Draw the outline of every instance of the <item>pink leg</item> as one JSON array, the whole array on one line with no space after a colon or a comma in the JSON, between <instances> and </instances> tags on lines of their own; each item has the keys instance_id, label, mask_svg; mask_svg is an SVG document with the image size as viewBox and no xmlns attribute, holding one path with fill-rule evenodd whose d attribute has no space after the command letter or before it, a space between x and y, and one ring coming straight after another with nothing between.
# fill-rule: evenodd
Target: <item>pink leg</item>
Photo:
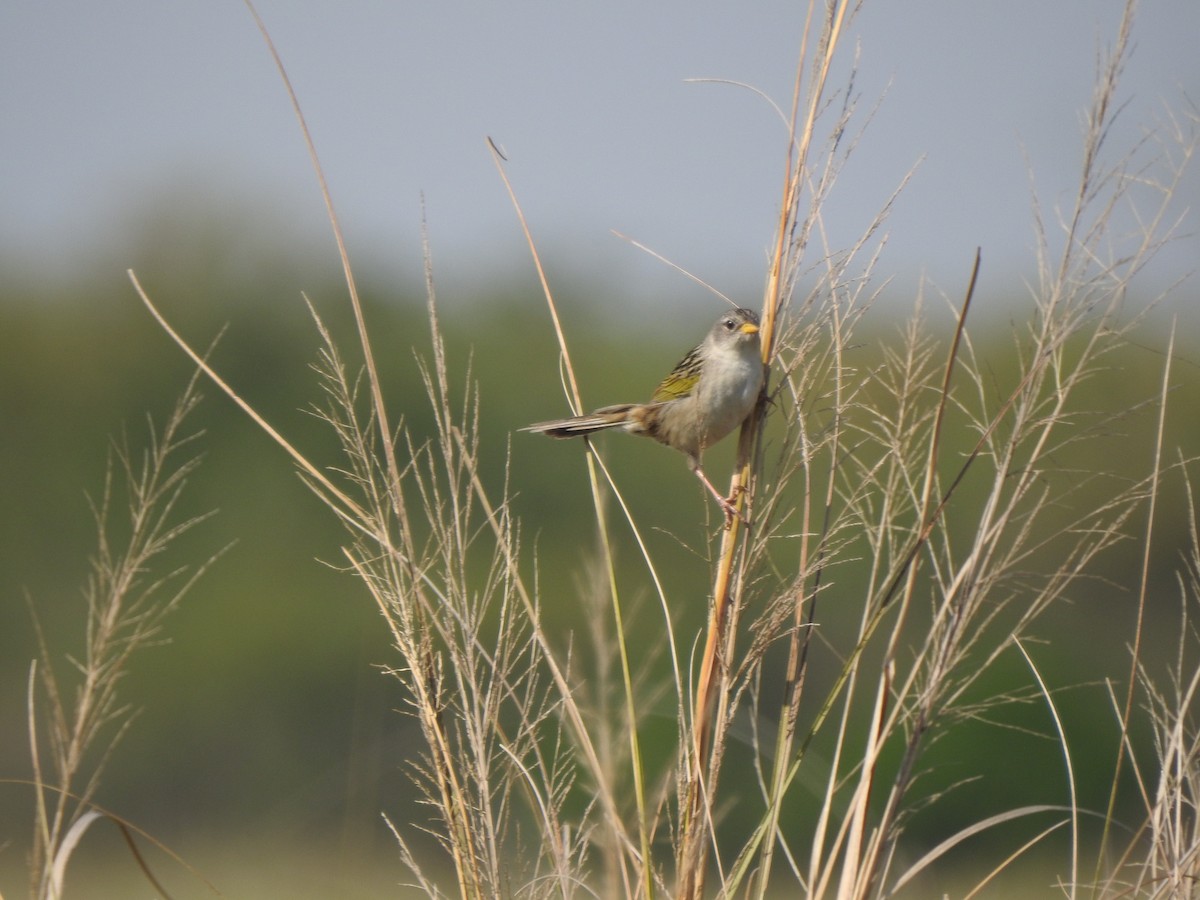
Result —
<instances>
[{"instance_id":1,"label":"pink leg","mask_svg":"<svg viewBox=\"0 0 1200 900\"><path fill-rule=\"evenodd\" d=\"M739 515L732 502L732 498L727 498L716 489L704 474L702 469L698 464L693 467L693 471L716 500L721 507L725 514L727 522L731 521L733 517ZM745 518L741 517L745 523Z\"/></svg>"}]
</instances>

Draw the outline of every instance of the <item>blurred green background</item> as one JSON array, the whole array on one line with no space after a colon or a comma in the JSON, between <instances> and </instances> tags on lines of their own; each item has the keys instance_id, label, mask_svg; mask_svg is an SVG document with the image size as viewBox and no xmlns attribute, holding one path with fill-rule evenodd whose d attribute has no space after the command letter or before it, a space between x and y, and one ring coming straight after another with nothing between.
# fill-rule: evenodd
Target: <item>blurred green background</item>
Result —
<instances>
[{"instance_id":1,"label":"blurred green background","mask_svg":"<svg viewBox=\"0 0 1200 900\"><path fill-rule=\"evenodd\" d=\"M209 385L195 420L204 459L182 502L185 514L219 513L182 539L165 562L193 564L236 542L165 623L169 641L138 654L123 688L140 715L107 767L98 800L174 849L229 896L375 896L405 878L380 813L403 822L420 819L404 769L420 746L395 682L379 670L394 661L380 617L356 580L337 571L341 530L302 485L289 461L228 400ZM0 777L28 778L25 687L35 644L25 597L36 607L63 675L66 656L80 650L84 582L96 536L87 496L99 497L111 438L144 446L147 414L161 422L191 373L190 364L150 319L121 270L99 265L58 273L26 270L10 259L0 298L0 361L2 594L6 611L0 645ZM329 434L305 409L319 397L311 369L319 342L300 295L304 291L349 346L351 323L333 248L289 255L286 221L246 228L198 202L147 217L130 265L177 328L200 346L228 327L212 357L215 367L290 439L325 463L334 461ZM508 476L528 547L536 542L552 628L562 643L585 622L573 594L577 574L594 549L594 529L580 446L512 432L518 426L564 413L552 330L531 270L497 279L488 291L438 296L454 376L462 387L467 364L480 385L486 482L499 494L511 440ZM1057 686L1077 686L1059 697L1072 736L1097 754L1076 759L1085 805L1102 808L1116 733L1099 678L1124 678L1140 546L1132 540L1103 557L1093 575L1043 625L1032 655ZM576 275L560 264L554 280L588 403L643 397L704 329L715 302L698 312L665 298L661 308L635 313L621 303L623 284ZM917 849L990 812L1022 803L1066 803L1061 760L1053 741L1014 729L982 726L935 746L930 785L984 774L912 820L910 834ZM604 444L611 465L641 520L677 612L682 653L703 626L709 571L684 544L702 546L707 534L697 515L707 503L680 459L650 442L615 439ZM1062 464L1140 478L1149 468L1154 409L1137 405L1155 395L1163 366L1164 323L1152 321L1087 385L1080 407L1119 414ZM368 262L358 271L393 411L419 436L428 432L427 405L414 356L429 351L423 284L375 277ZM1174 575L1186 538L1181 482L1173 478L1157 524L1148 660L1170 655L1179 620ZM72 877L95 879L81 896L126 896L145 891L113 828L100 824L85 840ZM15 897L22 888L33 797L27 786L0 785L0 890ZM1181 334L1166 447L1200 448L1196 332ZM852 352L864 372L878 361L881 343L894 340L904 301L893 297L859 334ZM997 318L975 333L976 350L1002 380L1012 357L1012 327ZM978 309L1004 308L1019 323L1018 287L993 284L986 271ZM636 554L621 536L622 579L630 596L648 596ZM1004 711L1005 723L1051 734L1045 711L1035 705ZM985 685L996 692L1028 683L1028 674L1014 654ZM199 883L159 857L154 868L184 896L201 896ZM820 652L813 662L816 684L831 676L833 660ZM721 447L708 464L721 480L731 448ZM646 650L660 644L659 634L633 627Z\"/></svg>"}]
</instances>

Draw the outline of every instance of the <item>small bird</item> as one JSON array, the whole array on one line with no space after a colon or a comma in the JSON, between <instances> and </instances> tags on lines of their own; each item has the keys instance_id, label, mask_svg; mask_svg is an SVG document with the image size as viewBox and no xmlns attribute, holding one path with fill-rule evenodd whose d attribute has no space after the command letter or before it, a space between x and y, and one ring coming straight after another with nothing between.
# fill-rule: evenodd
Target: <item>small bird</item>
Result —
<instances>
[{"instance_id":1,"label":"small bird","mask_svg":"<svg viewBox=\"0 0 1200 900\"><path fill-rule=\"evenodd\" d=\"M737 308L721 316L700 344L687 353L655 390L649 403L610 405L586 415L538 423L519 429L560 438L588 435L605 429L620 428L631 434L648 436L685 454L692 470L725 511L727 519L736 514L733 504L734 497L726 498L710 483L701 466L701 453L739 426L754 408L764 380L758 317L752 310Z\"/></svg>"}]
</instances>

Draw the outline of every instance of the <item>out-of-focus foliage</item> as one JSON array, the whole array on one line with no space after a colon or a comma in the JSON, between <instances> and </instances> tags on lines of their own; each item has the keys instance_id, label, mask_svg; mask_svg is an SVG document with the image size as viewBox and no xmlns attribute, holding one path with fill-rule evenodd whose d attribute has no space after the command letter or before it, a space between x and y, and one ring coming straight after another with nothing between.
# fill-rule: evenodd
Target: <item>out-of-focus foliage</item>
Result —
<instances>
[{"instance_id":1,"label":"out-of-focus foliage","mask_svg":"<svg viewBox=\"0 0 1200 900\"><path fill-rule=\"evenodd\" d=\"M337 841L351 858L392 852L377 812L402 812L412 794L402 771L410 747L395 684L377 671L391 662L387 634L356 580L338 572L342 533L301 485L288 460L210 385L200 412L205 460L185 498L185 513L221 511L176 548L197 563L233 539L238 542L166 623L171 642L139 657L124 690L144 712L109 764L99 800L174 846L223 840ZM138 447L147 434L145 415L164 416L191 372L188 362L149 318L118 265L58 278L24 278L0 283L0 547L0 586L5 610L0 649L0 776L27 776L25 683L35 644L24 597L31 597L60 656L71 651L94 529L85 494L100 492L109 436ZM528 283L504 282L488 296L438 296L455 379L465 392L470 374L482 396L485 476L496 493L506 478L527 544L536 545L545 616L564 646L583 618L572 605L595 543L581 445L512 432L518 426L565 413L553 334L531 272ZM211 358L216 368L290 439L332 463L330 435L305 408L320 400L311 370L319 341L299 292L304 290L353 358L353 331L337 271L288 261L272 250L255 265L255 240L246 233L164 224L148 231L144 257L131 260L149 292L194 345L204 346L228 325ZM712 309L645 316L614 301L621 285L570 283L557 284L585 398L594 405L643 398L704 328ZM656 530L648 535L671 596L692 596L690 607L676 611L681 635L692 636L703 626L709 575L697 513L707 503L681 459L652 443L617 437L600 440L627 499ZM1136 479L1148 472L1154 398L1163 366L1164 330L1147 327L1142 344L1110 357L1091 383L1094 437L1062 449L1063 472L1111 471ZM1090 590L1044 623L1053 650L1038 659L1060 684L1080 684L1124 668L1110 664L1133 634L1131 595L1140 547L1133 542L1106 558ZM428 426L427 403L414 356L429 346L424 291L418 279L400 286L368 278L364 285L371 330L394 412L419 439ZM1043 789L1057 779L1054 745L1031 738L1025 766L997 758L994 775L963 792L963 823L976 820L979 793L1028 791L1015 802L1055 802ZM1199 448L1200 348L1185 335L1177 351L1167 447ZM1165 507L1156 548L1150 635L1177 628L1174 577L1183 506ZM1010 390L1013 329L1005 325L975 338L978 357L993 360L997 395ZM1066 695L1067 725L1114 734L1097 690ZM1 843L23 837L27 797L10 785L0 791ZM853 350L862 373L870 370L906 308L879 312L873 338ZM1023 296L1004 297L984 269L981 305L1006 303L1013 323L1022 321ZM630 596L646 593L644 571L628 548L621 577ZM0 851L1 890L19 884L20 852ZM953 759L992 746L985 738L971 747L938 748L949 764L938 776L954 782ZM633 646L653 651L660 639L634 626ZM729 448L717 448L708 464L715 474L728 467ZM946 440L962 452L974 441L951 426ZM1034 710L1021 724L1045 730L1045 716ZM829 627L836 627L837 604L829 602ZM953 815L953 796L938 815Z\"/></svg>"}]
</instances>

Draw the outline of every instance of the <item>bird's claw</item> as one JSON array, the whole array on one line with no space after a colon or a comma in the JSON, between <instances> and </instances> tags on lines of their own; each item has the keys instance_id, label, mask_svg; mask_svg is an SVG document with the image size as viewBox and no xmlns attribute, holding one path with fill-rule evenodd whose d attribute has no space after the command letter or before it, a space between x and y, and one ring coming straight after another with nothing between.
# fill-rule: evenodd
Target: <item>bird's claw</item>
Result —
<instances>
[{"instance_id":1,"label":"bird's claw","mask_svg":"<svg viewBox=\"0 0 1200 900\"><path fill-rule=\"evenodd\" d=\"M734 506L734 502L740 493L744 492L744 488L739 488L734 494L727 498L717 498L725 515L725 529L728 530L731 526L735 517L741 521L743 525L748 527L750 523L749 519Z\"/></svg>"}]
</instances>

